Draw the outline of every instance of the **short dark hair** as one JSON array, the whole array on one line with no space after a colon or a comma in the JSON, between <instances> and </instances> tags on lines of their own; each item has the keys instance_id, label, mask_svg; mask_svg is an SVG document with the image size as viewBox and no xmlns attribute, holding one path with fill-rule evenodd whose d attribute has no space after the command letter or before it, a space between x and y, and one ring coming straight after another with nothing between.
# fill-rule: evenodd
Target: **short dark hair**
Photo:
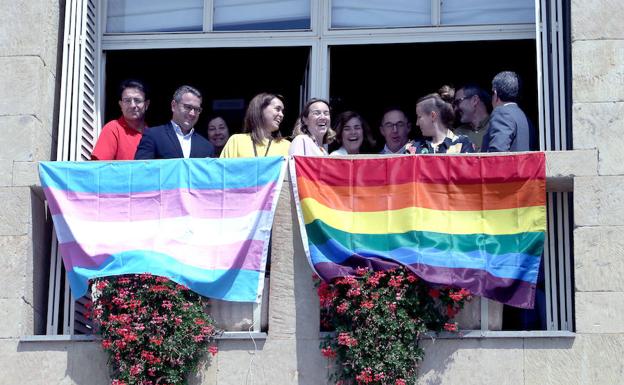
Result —
<instances>
[{"instance_id":1,"label":"short dark hair","mask_svg":"<svg viewBox=\"0 0 624 385\"><path fill-rule=\"evenodd\" d=\"M137 89L143 93L146 100L149 100L148 90L146 85L142 82L136 79L125 79L120 83L119 88L119 96L120 100L121 100L124 90L129 88L133 88Z\"/></svg>"},{"instance_id":2,"label":"short dark hair","mask_svg":"<svg viewBox=\"0 0 624 385\"><path fill-rule=\"evenodd\" d=\"M497 96L501 101L510 102L517 102L520 96L520 92L521 82L520 78L515 72L509 71L504 71L499 73L493 78L492 83L492 91L496 92Z\"/></svg>"},{"instance_id":3,"label":"short dark hair","mask_svg":"<svg viewBox=\"0 0 624 385\"><path fill-rule=\"evenodd\" d=\"M173 100L179 103L181 100L183 95L187 93L190 93L194 95L200 99L202 99L202 95L200 91L197 89L191 86L187 85L183 85L176 89L176 90L173 95Z\"/></svg>"},{"instance_id":4,"label":"short dark hair","mask_svg":"<svg viewBox=\"0 0 624 385\"><path fill-rule=\"evenodd\" d=\"M457 90L463 90L465 99L477 95L481 102L485 104L486 107L491 105L491 95L485 89L481 88L478 84L474 83L467 83L463 85Z\"/></svg>"}]
</instances>

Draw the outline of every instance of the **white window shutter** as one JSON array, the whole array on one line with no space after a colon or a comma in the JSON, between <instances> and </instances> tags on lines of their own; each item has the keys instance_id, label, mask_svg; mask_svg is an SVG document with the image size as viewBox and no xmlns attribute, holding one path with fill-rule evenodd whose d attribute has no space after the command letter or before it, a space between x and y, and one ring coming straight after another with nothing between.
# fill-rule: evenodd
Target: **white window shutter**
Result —
<instances>
[{"instance_id":1,"label":"white window shutter","mask_svg":"<svg viewBox=\"0 0 624 385\"><path fill-rule=\"evenodd\" d=\"M56 161L82 161L89 160L101 128L99 97L101 52L98 10L96 0L68 0L66 4L62 63L60 105ZM83 305L88 299L83 297L76 301L70 293L67 277L64 269L56 238L53 233L50 273L49 278L48 309L46 331L47 335L66 334L88 334L92 330L89 320L83 318L84 309Z\"/></svg>"},{"instance_id":2,"label":"white window shutter","mask_svg":"<svg viewBox=\"0 0 624 385\"><path fill-rule=\"evenodd\" d=\"M60 110L58 136L57 160L74 161L89 160L101 127L98 89L100 78L100 57L101 53L100 40L101 35L97 12L97 5L95 0L69 0L66 4L60 103Z\"/></svg>"}]
</instances>

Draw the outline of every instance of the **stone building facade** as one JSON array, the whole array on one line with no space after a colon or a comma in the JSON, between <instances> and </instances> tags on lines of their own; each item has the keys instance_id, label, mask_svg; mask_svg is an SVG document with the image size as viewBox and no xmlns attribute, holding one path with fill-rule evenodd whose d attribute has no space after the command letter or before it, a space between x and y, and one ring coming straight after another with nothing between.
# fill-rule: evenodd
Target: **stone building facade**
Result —
<instances>
[{"instance_id":1,"label":"stone building facade","mask_svg":"<svg viewBox=\"0 0 624 385\"><path fill-rule=\"evenodd\" d=\"M579 384L621 384L624 373L624 239L619 232L624 230L624 162L624 86L624 27L619 17L624 17L624 2L611 0L582 1L572 0L572 31L573 151L547 153L549 185L562 189L574 189L574 230L575 334L571 337L502 336L498 337L424 340L427 353L421 369L421 384ZM45 298L49 257L49 221L38 185L37 162L55 159L60 87L60 75L64 0L16 1L0 0L0 64L0 186L0 253L2 257L0 289L0 384L84 384L103 385L108 383L105 355L97 342L63 337L27 338L41 332L46 311ZM224 338L219 341L219 355L189 382L195 384L326 384L327 362L319 355L318 306L292 211L289 184L285 183L276 217L269 305L269 333L260 339Z\"/></svg>"}]
</instances>

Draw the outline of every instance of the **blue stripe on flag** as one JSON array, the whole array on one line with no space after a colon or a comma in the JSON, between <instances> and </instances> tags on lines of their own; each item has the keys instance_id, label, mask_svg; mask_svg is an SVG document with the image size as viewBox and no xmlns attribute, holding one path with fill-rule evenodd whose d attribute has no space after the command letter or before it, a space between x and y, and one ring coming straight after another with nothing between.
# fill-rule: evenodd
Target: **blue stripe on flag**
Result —
<instances>
[{"instance_id":1,"label":"blue stripe on flag","mask_svg":"<svg viewBox=\"0 0 624 385\"><path fill-rule=\"evenodd\" d=\"M79 297L87 293L88 287L88 280L93 278L129 274L139 274L148 272L154 275L166 277L204 296L228 301L243 302L258 302L260 276L265 273L256 271L232 269L228 270L207 270L184 264L168 255L147 251L134 251L114 254L98 267L92 268L76 267L68 273L71 289L75 296Z\"/></svg>"},{"instance_id":2,"label":"blue stripe on flag","mask_svg":"<svg viewBox=\"0 0 624 385\"><path fill-rule=\"evenodd\" d=\"M465 253L429 248L417 250L410 248L399 248L389 251L382 251L361 249L349 250L333 239L321 245L310 244L310 255L313 263L331 262L340 264L355 254L365 257L379 257L398 262L404 265L420 264L440 267L476 269L486 271L496 277L503 278L518 279L536 284L539 266L540 257L518 253L511 253L499 255L491 255L483 251L476 251Z\"/></svg>"},{"instance_id":3,"label":"blue stripe on flag","mask_svg":"<svg viewBox=\"0 0 624 385\"><path fill-rule=\"evenodd\" d=\"M260 158L218 159L207 158L136 161L87 162L40 162L40 175L42 186L67 191L108 194L122 194L151 191L178 189L227 189L244 188L265 185L278 180L284 160L284 157L264 157Z\"/></svg>"}]
</instances>

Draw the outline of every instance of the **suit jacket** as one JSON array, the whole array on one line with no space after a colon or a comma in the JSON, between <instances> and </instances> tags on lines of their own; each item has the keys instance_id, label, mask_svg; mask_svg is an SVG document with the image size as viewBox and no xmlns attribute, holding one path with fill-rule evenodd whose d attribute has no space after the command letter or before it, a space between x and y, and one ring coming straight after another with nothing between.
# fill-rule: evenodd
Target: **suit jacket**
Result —
<instances>
[{"instance_id":1,"label":"suit jacket","mask_svg":"<svg viewBox=\"0 0 624 385\"><path fill-rule=\"evenodd\" d=\"M532 125L522 110L514 103L505 105L501 105L495 108L491 115L489 123L489 128L483 139L481 152L505 152L530 151L533 143L534 130Z\"/></svg>"},{"instance_id":2,"label":"suit jacket","mask_svg":"<svg viewBox=\"0 0 624 385\"><path fill-rule=\"evenodd\" d=\"M171 122L167 124L146 129L138 146L134 159L161 159L184 158L181 146ZM209 157L214 154L214 147L209 141L194 131L191 138L191 147L190 158L196 158Z\"/></svg>"}]
</instances>

